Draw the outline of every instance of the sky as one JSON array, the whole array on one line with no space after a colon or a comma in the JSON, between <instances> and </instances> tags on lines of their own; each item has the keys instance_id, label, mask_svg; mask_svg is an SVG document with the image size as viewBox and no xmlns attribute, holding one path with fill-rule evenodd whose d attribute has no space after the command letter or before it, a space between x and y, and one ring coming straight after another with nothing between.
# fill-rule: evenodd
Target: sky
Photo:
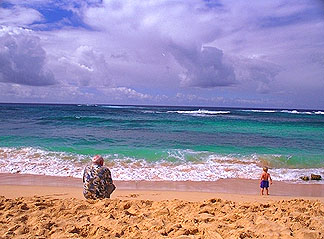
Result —
<instances>
[{"instance_id":1,"label":"sky","mask_svg":"<svg viewBox=\"0 0 324 239\"><path fill-rule=\"evenodd\" d=\"M76 0L1 0L0 5L0 102L103 104L162 105L182 105L224 107L270 108L324 109L324 0L259 0L255 1L237 0Z\"/></svg>"}]
</instances>

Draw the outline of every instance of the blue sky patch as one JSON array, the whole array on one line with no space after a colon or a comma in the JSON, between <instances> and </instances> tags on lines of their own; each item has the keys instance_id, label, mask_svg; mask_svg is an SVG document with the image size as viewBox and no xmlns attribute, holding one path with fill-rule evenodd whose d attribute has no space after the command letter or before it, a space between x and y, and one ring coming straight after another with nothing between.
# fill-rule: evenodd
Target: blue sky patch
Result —
<instances>
[{"instance_id":1,"label":"blue sky patch","mask_svg":"<svg viewBox=\"0 0 324 239\"><path fill-rule=\"evenodd\" d=\"M0 2L0 7L3 8L10 8L14 6L14 5L8 2Z\"/></svg>"},{"instance_id":2,"label":"blue sky patch","mask_svg":"<svg viewBox=\"0 0 324 239\"><path fill-rule=\"evenodd\" d=\"M223 7L223 4L216 0L204 0L204 1L207 7L208 6L210 8L218 8Z\"/></svg>"},{"instance_id":3,"label":"blue sky patch","mask_svg":"<svg viewBox=\"0 0 324 239\"><path fill-rule=\"evenodd\" d=\"M267 17L262 19L261 22L261 27L266 27L264 28L271 27L280 27L290 25L299 24L305 22L314 21L323 19L323 14L316 9L315 10L314 8L309 10L287 16L275 17Z\"/></svg>"},{"instance_id":4,"label":"blue sky patch","mask_svg":"<svg viewBox=\"0 0 324 239\"><path fill-rule=\"evenodd\" d=\"M65 18L70 19L74 16L73 15L72 11L70 11L62 9L39 9L38 11L45 17L46 21L46 23L52 23L60 21Z\"/></svg>"},{"instance_id":5,"label":"blue sky patch","mask_svg":"<svg viewBox=\"0 0 324 239\"><path fill-rule=\"evenodd\" d=\"M82 20L79 15L70 10L68 10L60 8L47 8L45 9L36 9L44 16L45 20L45 21L35 23L34 25L43 24L44 24L42 28L39 30L50 30L59 29L66 26L74 27L78 27L85 28L90 30L90 27L85 24Z\"/></svg>"}]
</instances>

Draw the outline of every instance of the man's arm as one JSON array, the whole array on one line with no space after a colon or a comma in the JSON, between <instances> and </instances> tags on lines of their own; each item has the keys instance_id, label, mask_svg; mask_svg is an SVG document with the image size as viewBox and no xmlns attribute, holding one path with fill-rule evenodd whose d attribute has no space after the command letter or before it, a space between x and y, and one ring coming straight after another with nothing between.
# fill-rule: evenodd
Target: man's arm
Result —
<instances>
[{"instance_id":1,"label":"man's arm","mask_svg":"<svg viewBox=\"0 0 324 239\"><path fill-rule=\"evenodd\" d=\"M105 173L104 177L105 179L105 183L109 185L108 188L109 188L108 191L109 195L114 191L116 187L115 186L113 183L113 180L112 179L110 170L107 168L105 168Z\"/></svg>"},{"instance_id":2,"label":"man's arm","mask_svg":"<svg viewBox=\"0 0 324 239\"><path fill-rule=\"evenodd\" d=\"M113 180L112 179L110 170L108 168L104 167L101 172L101 179L105 181L105 183L112 184L113 184Z\"/></svg>"},{"instance_id":3,"label":"man's arm","mask_svg":"<svg viewBox=\"0 0 324 239\"><path fill-rule=\"evenodd\" d=\"M86 171L86 167L83 172L83 176L82 179L83 183L85 183Z\"/></svg>"}]
</instances>

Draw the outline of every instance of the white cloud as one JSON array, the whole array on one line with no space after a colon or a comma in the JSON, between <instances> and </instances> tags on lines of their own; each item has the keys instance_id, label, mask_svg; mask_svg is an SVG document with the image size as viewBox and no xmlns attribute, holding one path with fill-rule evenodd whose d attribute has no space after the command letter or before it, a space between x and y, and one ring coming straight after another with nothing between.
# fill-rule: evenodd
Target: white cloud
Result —
<instances>
[{"instance_id":1,"label":"white cloud","mask_svg":"<svg viewBox=\"0 0 324 239\"><path fill-rule=\"evenodd\" d=\"M127 99L142 100L152 99L153 97L150 95L141 93L129 88L125 87L118 87L114 88L109 88L101 90L106 94L109 95L110 99L115 100L121 100L127 98Z\"/></svg>"},{"instance_id":2,"label":"white cloud","mask_svg":"<svg viewBox=\"0 0 324 239\"><path fill-rule=\"evenodd\" d=\"M19 28L0 27L0 82L16 83L17 84L38 86L55 84L54 74L46 68L46 53L40 43L40 39L37 37L32 35L30 31Z\"/></svg>"},{"instance_id":3,"label":"white cloud","mask_svg":"<svg viewBox=\"0 0 324 239\"><path fill-rule=\"evenodd\" d=\"M77 1L12 1L11 3L21 5L10 9L1 9L8 15L2 15L9 25L23 24L27 25L42 19L34 6L53 6L72 11L92 29L62 25L54 30L40 31L35 30L28 35L35 40L35 47L25 46L26 49L34 50L38 60L39 75L46 76L45 72L52 71L55 75L56 82L61 89L84 99L103 101L115 98L121 103L132 99L150 103L161 102L179 102L178 92L183 93L183 102L210 102L228 104L244 104L251 104L270 105L261 98L268 97L278 104L290 97L297 99L304 89L309 95L315 88L324 90L323 81L324 69L323 65L324 45L324 16L320 17L320 3L315 0L299 0L292 3L284 0L248 2L242 0L226 1L219 1L216 6L209 7L205 0L188 0L172 1L166 0L144 1L125 1L105 0L101 3L97 1L85 1L81 3ZM7 67L0 69L2 82L10 84L15 81L7 77L4 81ZM1 59L7 59L6 64L16 61L5 54L5 49L0 48ZM38 82L53 83L53 81L42 81L40 77L36 78L26 83L34 86ZM320 95L309 98L314 105L318 105ZM13 12L18 12L16 22L8 20ZM22 50L17 48L16 55L24 55ZM51 85L52 90L59 90Z\"/></svg>"},{"instance_id":4,"label":"white cloud","mask_svg":"<svg viewBox=\"0 0 324 239\"><path fill-rule=\"evenodd\" d=\"M42 15L36 10L30 8L20 7L14 7L9 9L1 8L0 9L0 24L11 26L28 26L28 25L38 21L38 22L43 20L44 19Z\"/></svg>"},{"instance_id":5,"label":"white cloud","mask_svg":"<svg viewBox=\"0 0 324 239\"><path fill-rule=\"evenodd\" d=\"M271 62L266 61L258 58L260 57L255 56L250 58L238 57L232 57L231 60L234 67L237 78L240 82L240 86L241 88L245 87L255 91L259 93L269 93L272 91L270 85L274 83L276 78L279 73L285 70L280 66Z\"/></svg>"},{"instance_id":6,"label":"white cloud","mask_svg":"<svg viewBox=\"0 0 324 239\"><path fill-rule=\"evenodd\" d=\"M204 47L201 51L195 52L189 52L187 53L182 51L176 50L175 57L178 61L186 70L181 74L181 81L182 85L187 86L199 87L204 88L209 88L221 86L229 86L235 84L236 80L235 76L234 69L231 64L224 59L223 52L217 48L211 47Z\"/></svg>"},{"instance_id":7,"label":"white cloud","mask_svg":"<svg viewBox=\"0 0 324 239\"><path fill-rule=\"evenodd\" d=\"M108 66L102 53L97 52L91 47L82 45L78 47L75 51L64 54L54 63L56 68L57 76L63 82L70 85L89 86L108 86L110 83L110 78Z\"/></svg>"}]
</instances>

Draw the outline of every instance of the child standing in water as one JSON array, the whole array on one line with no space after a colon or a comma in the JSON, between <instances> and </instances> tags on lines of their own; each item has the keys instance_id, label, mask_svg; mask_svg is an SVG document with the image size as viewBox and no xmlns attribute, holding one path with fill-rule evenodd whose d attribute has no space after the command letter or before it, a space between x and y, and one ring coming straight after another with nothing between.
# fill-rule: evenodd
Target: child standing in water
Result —
<instances>
[{"instance_id":1,"label":"child standing in water","mask_svg":"<svg viewBox=\"0 0 324 239\"><path fill-rule=\"evenodd\" d=\"M263 170L263 172L260 179L261 195L265 194L264 193L264 189L266 189L266 195L269 195L269 189L268 191L269 185L269 180L271 185L272 184L272 180L270 174L268 172L268 167L264 167Z\"/></svg>"}]
</instances>

